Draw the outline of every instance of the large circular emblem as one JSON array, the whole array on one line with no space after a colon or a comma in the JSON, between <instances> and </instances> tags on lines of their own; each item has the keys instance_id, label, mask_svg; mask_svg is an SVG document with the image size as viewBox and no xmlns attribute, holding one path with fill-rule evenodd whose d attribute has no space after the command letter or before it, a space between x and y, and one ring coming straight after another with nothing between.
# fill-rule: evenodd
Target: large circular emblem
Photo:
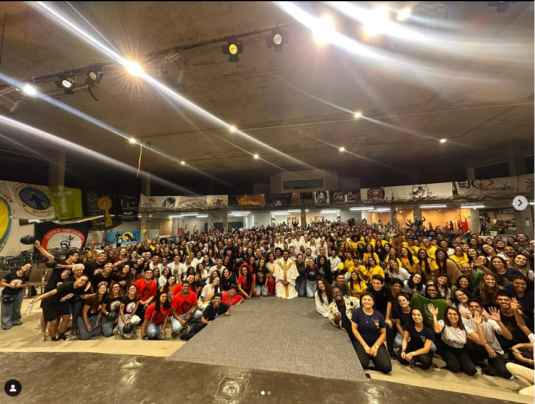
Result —
<instances>
[{"instance_id":1,"label":"large circular emblem","mask_svg":"<svg viewBox=\"0 0 535 404\"><path fill-rule=\"evenodd\" d=\"M9 205L7 201L0 196L0 247L6 241L9 234L11 223L11 210Z\"/></svg>"},{"instance_id":2,"label":"large circular emblem","mask_svg":"<svg viewBox=\"0 0 535 404\"><path fill-rule=\"evenodd\" d=\"M53 207L45 187L42 187L20 183L13 186L13 195L26 212L35 217L49 217L53 212Z\"/></svg>"}]
</instances>

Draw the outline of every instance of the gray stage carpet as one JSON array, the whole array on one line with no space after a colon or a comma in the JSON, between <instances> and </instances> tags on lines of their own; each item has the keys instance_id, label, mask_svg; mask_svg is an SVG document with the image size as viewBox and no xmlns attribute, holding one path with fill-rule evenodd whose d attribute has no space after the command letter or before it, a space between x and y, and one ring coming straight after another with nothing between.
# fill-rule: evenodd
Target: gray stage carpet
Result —
<instances>
[{"instance_id":1,"label":"gray stage carpet","mask_svg":"<svg viewBox=\"0 0 535 404\"><path fill-rule=\"evenodd\" d=\"M367 380L346 332L336 328L316 312L313 299L301 298L285 300L274 297L264 297L249 300L238 307L232 307L230 317L220 317L171 355L168 360L193 362L206 364L232 366L329 378L352 380Z\"/></svg>"}]
</instances>

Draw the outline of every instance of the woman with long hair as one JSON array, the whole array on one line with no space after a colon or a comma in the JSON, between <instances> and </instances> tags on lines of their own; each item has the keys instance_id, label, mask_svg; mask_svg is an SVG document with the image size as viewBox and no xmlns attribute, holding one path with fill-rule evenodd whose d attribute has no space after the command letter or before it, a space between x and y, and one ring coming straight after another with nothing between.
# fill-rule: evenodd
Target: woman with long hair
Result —
<instances>
[{"instance_id":1,"label":"woman with long hair","mask_svg":"<svg viewBox=\"0 0 535 404\"><path fill-rule=\"evenodd\" d=\"M201 294L201 303L197 305L201 311L205 309L209 304L212 298L216 293L223 293L220 284L220 278L217 276L213 278L212 283L207 283L204 287Z\"/></svg>"},{"instance_id":2,"label":"woman with long hair","mask_svg":"<svg viewBox=\"0 0 535 404\"><path fill-rule=\"evenodd\" d=\"M405 325L403 334L403 338L400 349L397 354L399 362L403 365L413 364L425 371L431 368L433 358L432 347L436 340L433 330L427 326L424 314L419 308L412 308L410 312L410 320Z\"/></svg>"},{"instance_id":3,"label":"woman with long hair","mask_svg":"<svg viewBox=\"0 0 535 404\"><path fill-rule=\"evenodd\" d=\"M459 311L453 307L448 307L445 311L444 320L437 320L438 311L431 302L428 308L433 317L433 326L435 334L441 334L440 354L446 363L447 369L455 373L462 371L470 376L474 376L477 372L476 368L471 358L467 345L467 339L468 335L463 324ZM478 334L474 333L477 337L481 336L481 340L485 340L484 334L481 328L481 318L478 314L474 316L473 320L476 325L478 330Z\"/></svg>"},{"instance_id":4,"label":"woman with long hair","mask_svg":"<svg viewBox=\"0 0 535 404\"><path fill-rule=\"evenodd\" d=\"M416 272L423 273L427 276L433 276L434 271L438 269L438 266L435 260L428 256L427 251L422 247L418 252L418 263L415 264Z\"/></svg>"},{"instance_id":5,"label":"woman with long hair","mask_svg":"<svg viewBox=\"0 0 535 404\"><path fill-rule=\"evenodd\" d=\"M401 255L399 259L401 262L401 266L411 273L414 273L416 270L416 264L418 263L418 259L412 255L411 251L406 247L402 247L401 250Z\"/></svg>"},{"instance_id":6,"label":"woman with long hair","mask_svg":"<svg viewBox=\"0 0 535 404\"><path fill-rule=\"evenodd\" d=\"M378 256L375 252L374 248L372 244L367 244L366 247L366 251L364 254L363 258L363 262L368 262L369 258L373 258L374 259L376 263L380 263L379 257Z\"/></svg>"},{"instance_id":7,"label":"woman with long hair","mask_svg":"<svg viewBox=\"0 0 535 404\"><path fill-rule=\"evenodd\" d=\"M330 284L325 279L319 278L317 281L317 286L315 295L316 311L324 317L329 318L329 306L333 300L332 292L332 288Z\"/></svg>"},{"instance_id":8,"label":"woman with long hair","mask_svg":"<svg viewBox=\"0 0 535 404\"><path fill-rule=\"evenodd\" d=\"M167 266L163 269L162 274L157 280L158 284L157 283L158 288L160 288L164 286L167 282L169 278L171 275L171 268Z\"/></svg>"},{"instance_id":9,"label":"woman with long hair","mask_svg":"<svg viewBox=\"0 0 535 404\"><path fill-rule=\"evenodd\" d=\"M340 248L339 254L342 258L343 261L347 253L351 254L352 253L350 243L346 241L346 242L343 243L342 248Z\"/></svg>"},{"instance_id":10,"label":"woman with long hair","mask_svg":"<svg viewBox=\"0 0 535 404\"><path fill-rule=\"evenodd\" d=\"M411 319L410 314L411 310L410 301L410 297L403 293L398 296L397 301L397 305L395 305L392 311L392 319L394 320L395 326L394 332L395 334L394 342L397 346L401 346L405 326L407 322Z\"/></svg>"},{"instance_id":11,"label":"woman with long hair","mask_svg":"<svg viewBox=\"0 0 535 404\"><path fill-rule=\"evenodd\" d=\"M364 244L360 242L358 242L356 247L355 254L358 259L361 260L364 258L364 255L366 252ZM381 250L381 251L383 255L386 255L386 253L382 247Z\"/></svg>"},{"instance_id":12,"label":"woman with long hair","mask_svg":"<svg viewBox=\"0 0 535 404\"><path fill-rule=\"evenodd\" d=\"M96 260L96 258L91 250L89 251L87 251L86 256L83 261L84 264L92 262Z\"/></svg>"},{"instance_id":13,"label":"woman with long hair","mask_svg":"<svg viewBox=\"0 0 535 404\"><path fill-rule=\"evenodd\" d=\"M533 282L534 278L534 272L530 267L530 263L527 257L523 254L519 254L514 257L512 268L516 269L521 272L522 275L528 279Z\"/></svg>"},{"instance_id":14,"label":"woman with long hair","mask_svg":"<svg viewBox=\"0 0 535 404\"><path fill-rule=\"evenodd\" d=\"M247 266L247 264L243 264L240 270L240 274L238 280L238 286L239 294L246 299L250 299L252 297L256 296L255 284L254 280L254 276Z\"/></svg>"},{"instance_id":15,"label":"woman with long hair","mask_svg":"<svg viewBox=\"0 0 535 404\"><path fill-rule=\"evenodd\" d=\"M159 293L167 293L169 298L169 301L173 301L172 300L175 294L175 290L178 285L178 280L176 276L171 274L167 280L166 284L159 289Z\"/></svg>"},{"instance_id":16,"label":"woman with long hair","mask_svg":"<svg viewBox=\"0 0 535 404\"><path fill-rule=\"evenodd\" d=\"M107 292L107 288L106 284L101 284L98 289L95 295L85 300L82 310L82 316L78 318L78 328L80 332L80 339L84 340L88 340L95 336L102 334L102 326L100 322L102 314L101 310L104 298L106 297Z\"/></svg>"},{"instance_id":17,"label":"woman with long hair","mask_svg":"<svg viewBox=\"0 0 535 404\"><path fill-rule=\"evenodd\" d=\"M460 263L459 266L451 259L443 249L438 249L435 254L436 257L437 271L432 271L433 275L429 278L436 282L440 274L444 274L448 276L453 284L457 279L462 274L460 270Z\"/></svg>"},{"instance_id":18,"label":"woman with long hair","mask_svg":"<svg viewBox=\"0 0 535 404\"><path fill-rule=\"evenodd\" d=\"M445 274L442 274L438 276L436 284L438 291L439 295L440 293L441 298L447 301L451 304L451 286L449 281L449 277Z\"/></svg>"},{"instance_id":19,"label":"woman with long hair","mask_svg":"<svg viewBox=\"0 0 535 404\"><path fill-rule=\"evenodd\" d=\"M257 295L265 297L269 296L269 290L267 281L269 277L270 271L265 265L266 261L264 258L260 258L258 264L257 271L255 279L256 287L256 291Z\"/></svg>"},{"instance_id":20,"label":"woman with long hair","mask_svg":"<svg viewBox=\"0 0 535 404\"><path fill-rule=\"evenodd\" d=\"M161 293L155 303L151 303L146 310L144 318L144 321L141 332L141 338L144 339L148 338L150 340L166 340L166 328L169 316L171 313L171 304L168 299L168 295L165 293Z\"/></svg>"},{"instance_id":21,"label":"woman with long hair","mask_svg":"<svg viewBox=\"0 0 535 404\"><path fill-rule=\"evenodd\" d=\"M360 299L361 295L365 292L367 288L367 284L361 278L358 271L353 271L350 276L350 280L348 283L348 287L350 295L358 299Z\"/></svg>"},{"instance_id":22,"label":"woman with long hair","mask_svg":"<svg viewBox=\"0 0 535 404\"><path fill-rule=\"evenodd\" d=\"M503 286L511 282L513 278L522 274L517 269L513 268L508 268L507 264L504 258L497 256L493 256L490 260L490 269L495 276L497 281L500 286Z\"/></svg>"},{"instance_id":23,"label":"woman with long hair","mask_svg":"<svg viewBox=\"0 0 535 404\"><path fill-rule=\"evenodd\" d=\"M457 279L455 283L456 284L451 287L451 294L453 295L457 289L463 289L467 293L469 298L474 298L475 296L475 291L471 281L466 275L462 275L457 278Z\"/></svg>"},{"instance_id":24,"label":"woman with long hair","mask_svg":"<svg viewBox=\"0 0 535 404\"><path fill-rule=\"evenodd\" d=\"M119 313L117 333L124 338L129 339L133 338L135 332L135 328L142 320L135 314L139 304L140 297L137 293L137 289L135 285L130 285L127 290L127 294L122 298ZM125 328L127 324L131 324L130 326Z\"/></svg>"},{"instance_id":25,"label":"woman with long hair","mask_svg":"<svg viewBox=\"0 0 535 404\"><path fill-rule=\"evenodd\" d=\"M484 274L481 280L479 285L475 288L475 293L476 297L479 301L484 309L488 309L490 307L497 307L496 297L501 288L498 283L496 277L492 274Z\"/></svg>"},{"instance_id":26,"label":"woman with long hair","mask_svg":"<svg viewBox=\"0 0 535 404\"><path fill-rule=\"evenodd\" d=\"M501 253L497 252L495 248L491 245L487 243L482 246L483 254L488 258L486 259L490 262L492 258L497 256L503 258L504 260L508 257L503 253Z\"/></svg>"},{"instance_id":27,"label":"woman with long hair","mask_svg":"<svg viewBox=\"0 0 535 404\"><path fill-rule=\"evenodd\" d=\"M421 295L425 295L425 275L418 273L413 273L408 280L404 281L404 288L402 289L402 293L405 293L411 297L415 294Z\"/></svg>"},{"instance_id":28,"label":"woman with long hair","mask_svg":"<svg viewBox=\"0 0 535 404\"><path fill-rule=\"evenodd\" d=\"M453 255L455 253L454 249L450 248L450 246L447 240L441 240L438 246L438 247L446 252L447 256Z\"/></svg>"},{"instance_id":29,"label":"woman with long hair","mask_svg":"<svg viewBox=\"0 0 535 404\"><path fill-rule=\"evenodd\" d=\"M468 303L470 298L465 289L456 289L453 295L452 299L453 305L462 316L467 319L471 318L471 313L469 309L469 305Z\"/></svg>"},{"instance_id":30,"label":"woman with long hair","mask_svg":"<svg viewBox=\"0 0 535 404\"><path fill-rule=\"evenodd\" d=\"M124 296L124 292L118 283L114 283L110 291L107 295L103 301L102 309L102 332L105 337L112 337L114 330L118 323L120 304L121 306L121 301Z\"/></svg>"},{"instance_id":31,"label":"woman with long hair","mask_svg":"<svg viewBox=\"0 0 535 404\"><path fill-rule=\"evenodd\" d=\"M380 275L384 278L385 278L385 274L383 269L381 266L377 265L379 263L375 259L371 257L367 259L367 265L366 270L367 268L367 282L370 283L374 275ZM364 278L364 274L360 273L361 277Z\"/></svg>"}]
</instances>

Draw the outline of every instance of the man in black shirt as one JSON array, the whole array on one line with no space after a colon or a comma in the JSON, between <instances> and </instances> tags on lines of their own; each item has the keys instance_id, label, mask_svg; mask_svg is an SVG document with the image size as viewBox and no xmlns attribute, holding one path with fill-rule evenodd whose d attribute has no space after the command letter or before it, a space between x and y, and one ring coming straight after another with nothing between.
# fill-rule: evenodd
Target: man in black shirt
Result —
<instances>
[{"instance_id":1,"label":"man in black shirt","mask_svg":"<svg viewBox=\"0 0 535 404\"><path fill-rule=\"evenodd\" d=\"M96 260L92 262L86 263L85 266L84 275L86 275L90 281L92 280L94 276L101 272L108 259L107 258L107 254L104 252L100 252L97 256Z\"/></svg>"},{"instance_id":2,"label":"man in black shirt","mask_svg":"<svg viewBox=\"0 0 535 404\"><path fill-rule=\"evenodd\" d=\"M143 254L147 252L151 254L152 257L153 253L153 250L152 250L150 241L146 240L144 246L143 246L139 248L138 253L139 255L143 256Z\"/></svg>"},{"instance_id":3,"label":"man in black shirt","mask_svg":"<svg viewBox=\"0 0 535 404\"><path fill-rule=\"evenodd\" d=\"M373 275L371 283L372 287L368 287L366 291L372 294L375 299L375 304L374 308L382 314L385 320L386 325L387 339L387 345L390 356L393 359L397 358L393 349L394 335L394 330L391 318L392 304L392 294L389 288L384 283L384 278L380 275Z\"/></svg>"},{"instance_id":4,"label":"man in black shirt","mask_svg":"<svg viewBox=\"0 0 535 404\"><path fill-rule=\"evenodd\" d=\"M70 308L68 302L73 296L78 295L83 299L92 296L85 294L85 286L88 281L88 277L84 275L73 282L68 281L63 283L55 289L43 294L29 304L33 304L38 301L43 300L42 306L44 319L48 324L49 335L53 341L63 340L67 340L65 333L70 317ZM62 318L61 327L58 328L60 318Z\"/></svg>"},{"instance_id":5,"label":"man in black shirt","mask_svg":"<svg viewBox=\"0 0 535 404\"><path fill-rule=\"evenodd\" d=\"M108 291L112 289L113 283L117 280L117 276L112 273L113 268L113 264L110 263L106 263L103 268L101 272L94 276L91 282L93 288L93 292L96 293L101 284L105 284Z\"/></svg>"},{"instance_id":6,"label":"man in black shirt","mask_svg":"<svg viewBox=\"0 0 535 404\"><path fill-rule=\"evenodd\" d=\"M8 330L13 326L23 325L22 324L20 311L24 295L23 291L29 280L28 274L31 269L31 264L25 264L18 271L7 273L0 282L0 284L3 288L1 298L1 325L3 330Z\"/></svg>"},{"instance_id":7,"label":"man in black shirt","mask_svg":"<svg viewBox=\"0 0 535 404\"><path fill-rule=\"evenodd\" d=\"M189 340L213 321L220 315L231 316L230 308L227 304L221 303L222 297L221 293L216 293L213 297L211 302L205 309L202 315L200 323L194 323L191 327L188 333L181 336L181 339Z\"/></svg>"}]
</instances>

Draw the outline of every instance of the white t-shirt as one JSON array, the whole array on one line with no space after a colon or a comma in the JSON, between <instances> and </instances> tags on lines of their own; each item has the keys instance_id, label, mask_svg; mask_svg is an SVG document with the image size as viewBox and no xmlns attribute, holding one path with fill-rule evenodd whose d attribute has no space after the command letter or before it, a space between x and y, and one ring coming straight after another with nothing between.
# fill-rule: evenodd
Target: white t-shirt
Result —
<instances>
[{"instance_id":1,"label":"white t-shirt","mask_svg":"<svg viewBox=\"0 0 535 404\"><path fill-rule=\"evenodd\" d=\"M458 328L454 328L449 326L445 326L444 320L439 320L438 324L440 324L443 329L441 338L444 343L449 346L455 348L463 348L467 341L467 332Z\"/></svg>"},{"instance_id":2,"label":"white t-shirt","mask_svg":"<svg viewBox=\"0 0 535 404\"><path fill-rule=\"evenodd\" d=\"M196 269L198 264L201 263L203 263L204 259L202 256L200 259L194 258L192 261L191 266L192 266Z\"/></svg>"},{"instance_id":3,"label":"white t-shirt","mask_svg":"<svg viewBox=\"0 0 535 404\"><path fill-rule=\"evenodd\" d=\"M394 272L389 270L388 273L389 277L392 279L399 279L404 282L410 279L410 274L405 268L399 267L399 274L394 273Z\"/></svg>"},{"instance_id":4,"label":"white t-shirt","mask_svg":"<svg viewBox=\"0 0 535 404\"><path fill-rule=\"evenodd\" d=\"M180 263L180 261L177 265L174 261L169 265L172 274L179 277L180 278L182 277L183 273L187 271L186 264L184 263Z\"/></svg>"},{"instance_id":5,"label":"white t-shirt","mask_svg":"<svg viewBox=\"0 0 535 404\"><path fill-rule=\"evenodd\" d=\"M339 264L341 263L341 259L337 256L336 256L333 258L332 256L328 258L331 268L331 272L336 272L338 269L339 271Z\"/></svg>"},{"instance_id":6,"label":"white t-shirt","mask_svg":"<svg viewBox=\"0 0 535 404\"><path fill-rule=\"evenodd\" d=\"M208 273L208 277L210 277L214 271L218 270L219 271L219 275L222 276L222 273L223 271L226 267L222 265L220 269L218 269L217 265L211 267Z\"/></svg>"},{"instance_id":7,"label":"white t-shirt","mask_svg":"<svg viewBox=\"0 0 535 404\"><path fill-rule=\"evenodd\" d=\"M488 319L487 321L483 321L481 326L484 332L485 338L487 342L496 353L500 354L504 353L496 337L495 331L496 332L500 330L500 326L492 319ZM472 318L466 319L463 317L462 319L465 326L466 331L468 335L473 332L477 334L477 327Z\"/></svg>"}]
</instances>

